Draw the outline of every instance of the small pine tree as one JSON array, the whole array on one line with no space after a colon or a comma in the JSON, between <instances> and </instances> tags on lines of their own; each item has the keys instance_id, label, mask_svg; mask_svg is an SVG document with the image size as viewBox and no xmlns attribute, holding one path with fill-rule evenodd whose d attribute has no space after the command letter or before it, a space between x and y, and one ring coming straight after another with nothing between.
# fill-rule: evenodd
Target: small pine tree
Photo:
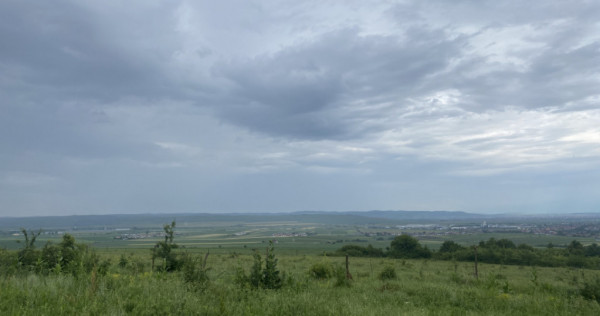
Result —
<instances>
[{"instance_id":1,"label":"small pine tree","mask_svg":"<svg viewBox=\"0 0 600 316\"><path fill-rule=\"evenodd\" d=\"M248 277L242 270L238 270L236 278L236 282L243 286L245 284L249 284L251 288L258 289L256 288L274 289L278 289L282 287L283 281L279 271L277 268L277 259L275 259L273 242L271 240L267 249L264 268L262 258L257 250L254 253L254 263Z\"/></svg>"},{"instance_id":2,"label":"small pine tree","mask_svg":"<svg viewBox=\"0 0 600 316\"><path fill-rule=\"evenodd\" d=\"M277 265L278 259L275 259L273 242L269 240L269 247L268 245L265 261L265 267L263 271L263 277L262 279L263 287L269 289L277 289L281 288L282 284L282 280L279 274L279 270L277 269Z\"/></svg>"},{"instance_id":3,"label":"small pine tree","mask_svg":"<svg viewBox=\"0 0 600 316\"><path fill-rule=\"evenodd\" d=\"M249 278L249 281L252 288L259 288L262 284L262 259L260 255L256 250L253 256L254 258L254 263L251 270Z\"/></svg>"}]
</instances>

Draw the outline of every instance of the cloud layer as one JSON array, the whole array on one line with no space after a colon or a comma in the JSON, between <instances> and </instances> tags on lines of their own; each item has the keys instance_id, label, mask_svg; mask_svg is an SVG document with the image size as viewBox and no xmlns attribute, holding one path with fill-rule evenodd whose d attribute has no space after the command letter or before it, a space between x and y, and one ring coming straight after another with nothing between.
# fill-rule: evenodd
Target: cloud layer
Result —
<instances>
[{"instance_id":1,"label":"cloud layer","mask_svg":"<svg viewBox=\"0 0 600 316\"><path fill-rule=\"evenodd\" d=\"M130 1L126 5L116 1L59 1L36 3L8 0L0 5L0 95L0 215L72 214L130 212L344 210L391 209L451 209L481 212L566 212L597 211L600 174L600 62L600 5L586 0L568 4L558 1L453 1L354 1L339 3L276 1Z\"/></svg>"}]
</instances>

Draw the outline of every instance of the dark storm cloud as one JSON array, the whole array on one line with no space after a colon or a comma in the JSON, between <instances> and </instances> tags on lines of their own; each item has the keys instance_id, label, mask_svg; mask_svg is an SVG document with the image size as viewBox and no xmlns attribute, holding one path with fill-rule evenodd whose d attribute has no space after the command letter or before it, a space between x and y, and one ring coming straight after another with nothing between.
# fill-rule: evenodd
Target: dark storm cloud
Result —
<instances>
[{"instance_id":1,"label":"dark storm cloud","mask_svg":"<svg viewBox=\"0 0 600 316\"><path fill-rule=\"evenodd\" d=\"M399 101L413 94L419 94L431 90L426 77L444 69L454 54L458 52L461 43L459 39L447 40L441 32L426 32L414 29L408 30L403 39L396 36L360 36L357 29L329 33L310 42L287 48L275 54L217 64L214 70L217 75L225 77L234 83L235 87L229 92L236 98L219 110L223 118L269 134L311 139L330 138L343 138L360 133L359 126L353 126L340 117L343 108L354 102L370 100L374 98L390 101Z\"/></svg>"}]
</instances>

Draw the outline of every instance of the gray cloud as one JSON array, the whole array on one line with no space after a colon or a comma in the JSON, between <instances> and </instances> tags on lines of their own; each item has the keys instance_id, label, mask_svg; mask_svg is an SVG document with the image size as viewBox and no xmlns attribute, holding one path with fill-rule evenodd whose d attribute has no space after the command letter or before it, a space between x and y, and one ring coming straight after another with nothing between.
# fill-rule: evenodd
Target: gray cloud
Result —
<instances>
[{"instance_id":1,"label":"gray cloud","mask_svg":"<svg viewBox=\"0 0 600 316\"><path fill-rule=\"evenodd\" d=\"M560 211L568 204L580 211L593 210L598 201L590 192L597 188L600 135L599 85L600 63L600 5L592 2L520 1L411 1L398 3L351 1L339 4L318 2L287 2L133 1L123 4L117 1L64 1L42 2L2 1L0 7L0 96L0 216L19 209L26 214L143 211L353 209L452 209L496 211Z\"/></svg>"},{"instance_id":2,"label":"gray cloud","mask_svg":"<svg viewBox=\"0 0 600 316\"><path fill-rule=\"evenodd\" d=\"M353 102L366 103L375 98L396 102L414 94L418 94L428 90L426 77L444 69L460 44L460 40L448 40L439 32L424 32L417 30L407 30L404 40L394 36L359 36L358 30L344 30L324 35L314 41L287 48L273 55L261 56L251 59L215 65L215 73L232 81L236 85L229 93L233 95L234 100L220 109L223 117L248 127L271 134L303 138L342 138L362 132L340 117L346 107Z\"/></svg>"},{"instance_id":3,"label":"gray cloud","mask_svg":"<svg viewBox=\"0 0 600 316\"><path fill-rule=\"evenodd\" d=\"M54 100L67 97L73 98L113 100L121 96L134 95L156 96L168 93L170 83L166 82L158 63L165 53L160 45L145 47L145 42L136 28L140 19L125 20L137 14L112 14L95 11L80 4L67 1L61 1L50 3L35 3L16 1L6 1L1 4L0 11L1 18L0 36L7 45L0 51L1 65L5 67L4 76L13 80L23 93L28 93L29 98L36 97L50 97ZM169 20L153 19L150 15L144 22L144 27L153 26L144 30L154 40L160 40L170 47L168 39L152 32L170 24ZM33 86L38 91L37 95L28 92ZM45 98L39 98L37 102L49 101ZM152 12L158 17L159 11Z\"/></svg>"}]
</instances>

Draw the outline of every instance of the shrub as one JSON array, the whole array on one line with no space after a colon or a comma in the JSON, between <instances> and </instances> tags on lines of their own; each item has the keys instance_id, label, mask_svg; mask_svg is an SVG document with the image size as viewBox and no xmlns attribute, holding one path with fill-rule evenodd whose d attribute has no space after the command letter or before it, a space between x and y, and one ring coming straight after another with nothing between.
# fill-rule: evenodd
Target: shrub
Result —
<instances>
[{"instance_id":1,"label":"shrub","mask_svg":"<svg viewBox=\"0 0 600 316\"><path fill-rule=\"evenodd\" d=\"M187 254L183 256L182 262L183 278L185 282L189 284L198 289L205 290L209 283L208 271L211 269L207 268L206 265L209 253L207 253L204 258L200 257L192 256Z\"/></svg>"},{"instance_id":2,"label":"shrub","mask_svg":"<svg viewBox=\"0 0 600 316\"><path fill-rule=\"evenodd\" d=\"M49 242L45 244L41 251L36 249L34 244L41 231L34 233L28 232L24 229L21 229L25 238L25 244L23 248L17 252L17 267L21 270L44 274L55 273L53 274L70 273L76 276L83 272L91 272L94 267L99 264L99 259L95 252L89 250L87 245L76 243L75 238L69 234L64 234L60 243L56 244ZM110 265L109 261L101 263L106 267Z\"/></svg>"},{"instance_id":3,"label":"shrub","mask_svg":"<svg viewBox=\"0 0 600 316\"><path fill-rule=\"evenodd\" d=\"M125 268L129 264L129 260L127 258L124 254L121 254L118 265L120 266L118 267Z\"/></svg>"},{"instance_id":4,"label":"shrub","mask_svg":"<svg viewBox=\"0 0 600 316\"><path fill-rule=\"evenodd\" d=\"M9 275L11 275L15 273L17 268L17 263L18 259L16 255L14 253L6 251L5 249L0 249L0 276Z\"/></svg>"},{"instance_id":5,"label":"shrub","mask_svg":"<svg viewBox=\"0 0 600 316\"><path fill-rule=\"evenodd\" d=\"M336 280L335 284L333 284L337 287L350 287L351 285L351 280L347 278L345 267L339 266L334 269L334 273Z\"/></svg>"},{"instance_id":6,"label":"shrub","mask_svg":"<svg viewBox=\"0 0 600 316\"><path fill-rule=\"evenodd\" d=\"M589 282L585 282L584 287L580 290L580 294L585 298L589 300L596 300L599 304L600 302L600 278L596 277L594 280Z\"/></svg>"},{"instance_id":7,"label":"shrub","mask_svg":"<svg viewBox=\"0 0 600 316\"><path fill-rule=\"evenodd\" d=\"M312 265L309 270L309 275L314 278L317 279L322 280L329 279L333 274L333 267L328 263L324 262L320 262Z\"/></svg>"},{"instance_id":8,"label":"shrub","mask_svg":"<svg viewBox=\"0 0 600 316\"><path fill-rule=\"evenodd\" d=\"M379 273L378 278L383 281L383 280L387 280L396 279L397 277L397 275L394 267L392 266L387 266Z\"/></svg>"}]
</instances>

